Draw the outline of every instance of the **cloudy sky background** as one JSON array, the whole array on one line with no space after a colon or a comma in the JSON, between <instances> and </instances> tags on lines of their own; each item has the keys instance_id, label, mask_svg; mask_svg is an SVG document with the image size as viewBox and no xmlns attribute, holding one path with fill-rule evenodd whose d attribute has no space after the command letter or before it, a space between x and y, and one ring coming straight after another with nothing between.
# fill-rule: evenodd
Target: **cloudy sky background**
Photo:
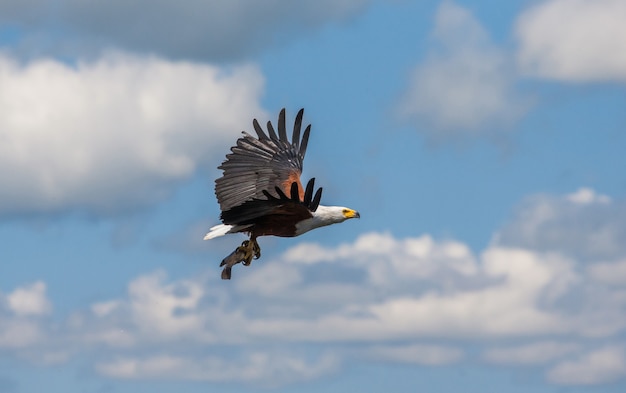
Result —
<instances>
[{"instance_id":1,"label":"cloudy sky background","mask_svg":"<svg viewBox=\"0 0 626 393\"><path fill-rule=\"evenodd\" d=\"M626 2L622 0L418 1L150 1L8 0L0 6L0 392L248 392L377 391L622 392L626 386L626 146ZM203 243L205 230L218 222L219 210L212 189L218 166L242 130L251 130L251 119L274 120L284 106L290 123L300 107L305 107L304 121L313 125L303 178L315 177L325 190L322 203L345 205L360 210L362 218L291 239L261 238L263 257L248 267L236 267L231 282L220 281L219 261L244 239L234 235Z\"/></svg>"}]
</instances>

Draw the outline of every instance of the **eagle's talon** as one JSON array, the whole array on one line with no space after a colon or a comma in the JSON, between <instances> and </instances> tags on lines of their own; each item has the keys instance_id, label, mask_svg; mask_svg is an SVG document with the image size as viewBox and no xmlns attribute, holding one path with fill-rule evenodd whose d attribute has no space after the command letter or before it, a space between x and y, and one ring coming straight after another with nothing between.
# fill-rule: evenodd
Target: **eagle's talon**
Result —
<instances>
[{"instance_id":1,"label":"eagle's talon","mask_svg":"<svg viewBox=\"0 0 626 393\"><path fill-rule=\"evenodd\" d=\"M261 250L259 245L257 241L255 239L253 242L253 245L254 259L259 259L261 255Z\"/></svg>"},{"instance_id":2,"label":"eagle's talon","mask_svg":"<svg viewBox=\"0 0 626 393\"><path fill-rule=\"evenodd\" d=\"M248 266L250 265L252 260L255 253L254 249L254 243L256 243L257 242L252 242L248 240L244 240L246 241L243 241L240 247L238 247L238 250L240 250L242 254L241 261L244 266Z\"/></svg>"}]
</instances>

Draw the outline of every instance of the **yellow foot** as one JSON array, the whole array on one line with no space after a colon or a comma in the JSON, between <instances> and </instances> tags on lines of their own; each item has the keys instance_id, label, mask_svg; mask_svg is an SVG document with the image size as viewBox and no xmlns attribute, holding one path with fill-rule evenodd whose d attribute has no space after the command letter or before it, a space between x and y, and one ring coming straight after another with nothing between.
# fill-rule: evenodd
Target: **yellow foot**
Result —
<instances>
[{"instance_id":1,"label":"yellow foot","mask_svg":"<svg viewBox=\"0 0 626 393\"><path fill-rule=\"evenodd\" d=\"M261 250L259 245L257 241L255 240L253 240L253 245L254 259L259 259L261 255Z\"/></svg>"},{"instance_id":2,"label":"yellow foot","mask_svg":"<svg viewBox=\"0 0 626 393\"><path fill-rule=\"evenodd\" d=\"M248 266L251 264L252 259L259 259L261 255L261 251L257 241L252 239L250 240L245 240L242 244L238 249L243 253L242 261L243 265Z\"/></svg>"},{"instance_id":3,"label":"yellow foot","mask_svg":"<svg viewBox=\"0 0 626 393\"><path fill-rule=\"evenodd\" d=\"M237 250L242 253L242 258L241 256L242 264L248 267L251 263L252 259L254 255L254 246L249 240L245 240Z\"/></svg>"}]
</instances>

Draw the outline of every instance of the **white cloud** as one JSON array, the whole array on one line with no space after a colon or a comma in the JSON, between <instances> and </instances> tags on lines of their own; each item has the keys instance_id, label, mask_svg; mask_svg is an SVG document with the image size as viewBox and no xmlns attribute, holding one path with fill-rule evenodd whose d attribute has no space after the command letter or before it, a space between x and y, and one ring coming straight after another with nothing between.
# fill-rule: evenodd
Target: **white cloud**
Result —
<instances>
[{"instance_id":1,"label":"white cloud","mask_svg":"<svg viewBox=\"0 0 626 393\"><path fill-rule=\"evenodd\" d=\"M353 245L344 244L334 249L325 248L315 244L302 243L288 250L282 258L287 262L293 264L310 264L335 261L339 259L351 259L357 254L360 258L355 261L359 265L367 264L368 277L374 282L427 278L433 275L453 272L457 274L471 275L477 273L477 267L475 259L470 250L465 244L451 240L438 242L428 235L423 235L418 237L398 240L389 233L370 233L361 235ZM379 258L389 260L393 265L393 269L383 272L380 267L366 262L371 258ZM396 276L395 272L402 272L400 276Z\"/></svg>"},{"instance_id":2,"label":"white cloud","mask_svg":"<svg viewBox=\"0 0 626 393\"><path fill-rule=\"evenodd\" d=\"M567 286L567 282L558 282L563 279L567 280L570 267L567 261L552 256L540 255L521 250L503 249L496 248L484 252L480 274L495 281L491 284L481 285L476 288L450 288L446 290L433 290L422 296L391 298L382 303L370 306L370 310L379 321L383 321L384 329L393 334L411 334L444 337L513 336L553 332L557 333L567 330L565 321L557 314L553 314L537 306L541 298L547 295L546 289Z\"/></svg>"},{"instance_id":3,"label":"white cloud","mask_svg":"<svg viewBox=\"0 0 626 393\"><path fill-rule=\"evenodd\" d=\"M522 14L517 23L516 32L519 43L518 59L520 64L528 73L542 77L572 82L590 82L597 81L626 80L626 37L626 3L622 0L548 0L536 4Z\"/></svg>"},{"instance_id":4,"label":"white cloud","mask_svg":"<svg viewBox=\"0 0 626 393\"><path fill-rule=\"evenodd\" d=\"M463 351L457 348L442 346L418 344L411 345L393 346L376 346L369 349L365 352L368 356L381 361L389 361L403 363L413 363L423 365L443 365L457 362L463 358Z\"/></svg>"},{"instance_id":5,"label":"white cloud","mask_svg":"<svg viewBox=\"0 0 626 393\"><path fill-rule=\"evenodd\" d=\"M575 360L562 362L558 364L548 372L548 378L553 382L566 385L597 384L611 382L626 377L626 361L623 346L609 346L589 353Z\"/></svg>"},{"instance_id":6,"label":"white cloud","mask_svg":"<svg viewBox=\"0 0 626 393\"><path fill-rule=\"evenodd\" d=\"M30 53L50 53L54 55L71 55L89 53L106 48L115 47L142 53L158 53L168 57L219 60L241 59L256 54L266 47L290 40L306 32L333 22L340 22L355 16L368 5L369 0L308 0L295 3L288 0L275 0L260 2L252 0L230 1L203 1L173 2L165 0L138 0L130 2L122 0L104 1L62 0L55 2L53 13L47 0L0 2L0 22L7 22L20 27L23 35L18 42L21 50Z\"/></svg>"},{"instance_id":7,"label":"white cloud","mask_svg":"<svg viewBox=\"0 0 626 393\"><path fill-rule=\"evenodd\" d=\"M529 101L518 94L515 90L515 79L514 70L508 55L492 43L487 33L469 11L451 2L444 2L440 7L436 16L436 25L432 35L438 48L432 49L424 63L418 65L412 73L408 89L399 105L399 112L401 116L424 124L429 135L436 138L465 135L476 135L504 128L522 116L529 108Z\"/></svg>"},{"instance_id":8,"label":"white cloud","mask_svg":"<svg viewBox=\"0 0 626 393\"><path fill-rule=\"evenodd\" d=\"M555 359L562 358L578 351L580 347L578 344L569 342L542 341L520 346L514 346L494 348L486 350L483 356L487 361L495 363L532 365L537 364L544 364Z\"/></svg>"},{"instance_id":9,"label":"white cloud","mask_svg":"<svg viewBox=\"0 0 626 393\"><path fill-rule=\"evenodd\" d=\"M8 307L17 315L43 315L49 313L51 310L51 305L46 296L46 284L40 280L28 286L22 287L16 289L7 296Z\"/></svg>"},{"instance_id":10,"label":"white cloud","mask_svg":"<svg viewBox=\"0 0 626 393\"><path fill-rule=\"evenodd\" d=\"M599 194L592 189L584 187L573 193L567 195L566 197L569 201L583 205L597 203L611 203L611 198L605 195Z\"/></svg>"},{"instance_id":11,"label":"white cloud","mask_svg":"<svg viewBox=\"0 0 626 393\"><path fill-rule=\"evenodd\" d=\"M130 311L136 326L145 333L152 333L162 336L179 336L191 333L200 329L202 325L202 320L196 311L198 304L204 293L202 286L198 282L182 280L171 284L164 284L165 275L162 271L138 278L129 285Z\"/></svg>"},{"instance_id":12,"label":"white cloud","mask_svg":"<svg viewBox=\"0 0 626 393\"><path fill-rule=\"evenodd\" d=\"M583 315L555 312L555 304L578 282L575 266L571 261L555 254L539 254L520 249L492 248L484 252L477 264L467 248L449 241L438 243L427 237L397 240L386 234L366 234L353 243L320 252L319 257L335 256L332 262L318 260L313 264L291 264L288 259L299 253L286 251L284 260L266 261L240 273L235 295L225 297L202 280L180 280L169 284L161 272L141 277L130 283L128 300L119 299L119 312L103 312L110 307L98 306L97 322L110 331L120 323L120 318L133 324L137 343L162 342L190 339L209 345L218 339L222 343L241 343L254 338L272 341L323 342L357 341L376 342L392 339L429 337L478 339L487 336L514 337L530 335L576 333L587 323ZM363 251L364 244L381 244L392 241L393 255L385 254L378 249ZM305 279L312 270L326 277L323 281ZM346 275L347 281L338 274L326 274L343 267L351 269ZM468 265L470 269L458 267L460 261ZM207 304L202 299L215 299Z\"/></svg>"},{"instance_id":13,"label":"white cloud","mask_svg":"<svg viewBox=\"0 0 626 393\"><path fill-rule=\"evenodd\" d=\"M240 130L249 128L252 117L262 113L257 103L263 87L263 79L256 67L244 66L227 70L212 66L183 62L172 62L152 57L142 58L117 53L106 55L98 60L70 65L54 60L41 59L23 64L17 62L9 57L0 55L0 162L0 214L28 214L69 210L82 210L94 214L116 213L163 198L174 183L190 176L199 165L209 162L213 164L222 160L211 153L218 151L221 157L227 140L235 140Z\"/></svg>"}]
</instances>

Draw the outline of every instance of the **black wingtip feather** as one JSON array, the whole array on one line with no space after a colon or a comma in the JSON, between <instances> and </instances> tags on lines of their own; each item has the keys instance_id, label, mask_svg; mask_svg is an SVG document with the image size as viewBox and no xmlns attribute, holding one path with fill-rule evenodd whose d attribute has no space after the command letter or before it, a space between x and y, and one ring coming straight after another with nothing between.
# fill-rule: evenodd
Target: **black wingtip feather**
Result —
<instances>
[{"instance_id":1,"label":"black wingtip feather","mask_svg":"<svg viewBox=\"0 0 626 393\"><path fill-rule=\"evenodd\" d=\"M320 187L317 191L311 203L310 210L312 211L316 211L320 203L322 194L322 188Z\"/></svg>"},{"instance_id":2,"label":"black wingtip feather","mask_svg":"<svg viewBox=\"0 0 626 393\"><path fill-rule=\"evenodd\" d=\"M300 157L304 158L306 151L308 143L309 136L311 128L311 125L308 125L305 130L302 139L300 147L299 152Z\"/></svg>"},{"instance_id":3,"label":"black wingtip feather","mask_svg":"<svg viewBox=\"0 0 626 393\"><path fill-rule=\"evenodd\" d=\"M291 195L291 200L295 201L299 201L299 188L297 183L295 182L294 181L291 185L290 193Z\"/></svg>"},{"instance_id":4,"label":"black wingtip feather","mask_svg":"<svg viewBox=\"0 0 626 393\"><path fill-rule=\"evenodd\" d=\"M257 135L259 140L265 140L269 139L262 129L260 125L257 120L258 119L253 119L253 126Z\"/></svg>"},{"instance_id":5,"label":"black wingtip feather","mask_svg":"<svg viewBox=\"0 0 626 393\"><path fill-rule=\"evenodd\" d=\"M280 139L280 141L287 145L289 142L286 131L285 109L284 107L280 112L279 114L278 123L278 131Z\"/></svg>"},{"instance_id":6,"label":"black wingtip feather","mask_svg":"<svg viewBox=\"0 0 626 393\"><path fill-rule=\"evenodd\" d=\"M311 178L307 184L304 196L304 204L308 207L310 204L312 200L315 178Z\"/></svg>"},{"instance_id":7,"label":"black wingtip feather","mask_svg":"<svg viewBox=\"0 0 626 393\"><path fill-rule=\"evenodd\" d=\"M299 140L300 136L302 121L304 109L303 108L298 111L298 112L295 119L293 132L292 137L292 144L297 147L299 146L300 142Z\"/></svg>"},{"instance_id":8,"label":"black wingtip feather","mask_svg":"<svg viewBox=\"0 0 626 393\"><path fill-rule=\"evenodd\" d=\"M270 137L271 140L276 142L279 140L277 135L271 122L272 121L268 121L267 123L267 127Z\"/></svg>"}]
</instances>

